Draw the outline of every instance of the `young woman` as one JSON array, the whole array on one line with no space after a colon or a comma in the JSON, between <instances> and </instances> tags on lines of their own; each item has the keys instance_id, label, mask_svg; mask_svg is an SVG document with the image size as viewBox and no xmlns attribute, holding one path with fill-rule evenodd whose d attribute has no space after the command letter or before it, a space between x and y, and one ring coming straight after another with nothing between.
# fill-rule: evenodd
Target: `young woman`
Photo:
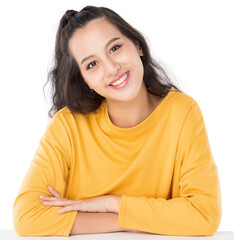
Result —
<instances>
[{"instance_id":1,"label":"young woman","mask_svg":"<svg viewBox=\"0 0 234 240\"><path fill-rule=\"evenodd\" d=\"M203 117L197 102L191 97L182 92L172 84L164 71L152 58L144 37L118 15L108 8L88 6L79 11L68 10L61 19L57 34L54 66L49 75L53 88L53 105L49 113L52 118L41 140L30 167L24 179L14 204L13 213L14 226L17 234L27 236L38 236L55 235L68 236L72 234L126 231L173 235L213 235L219 226L221 215L220 189L217 168L213 158Z\"/></svg>"}]
</instances>

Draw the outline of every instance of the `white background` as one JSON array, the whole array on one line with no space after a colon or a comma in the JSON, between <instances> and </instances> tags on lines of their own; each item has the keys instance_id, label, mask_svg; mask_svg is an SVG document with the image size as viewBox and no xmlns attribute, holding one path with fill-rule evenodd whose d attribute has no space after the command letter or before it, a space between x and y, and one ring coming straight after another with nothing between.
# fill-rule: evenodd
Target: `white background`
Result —
<instances>
[{"instance_id":1,"label":"white background","mask_svg":"<svg viewBox=\"0 0 234 240\"><path fill-rule=\"evenodd\" d=\"M47 113L51 102L49 96L45 99L42 88L46 81L53 55L55 36L59 20L67 9L81 10L84 6L89 5L103 6L111 8L144 34L148 42L154 57L164 64L174 77L174 82L197 101L203 113L213 154L218 168L222 194L223 217L219 230L223 231L234 230L233 220L234 210L233 198L234 166L234 126L234 97L233 93L234 81L234 1L220 0L198 0L194 1L186 0L122 1L103 1L84 1L80 0L70 1L49 0L31 1L11 1L0 2L0 100L1 104L0 129L0 190L1 194L0 201L0 229L13 229L12 220L12 206L22 181L49 120Z\"/></svg>"}]
</instances>

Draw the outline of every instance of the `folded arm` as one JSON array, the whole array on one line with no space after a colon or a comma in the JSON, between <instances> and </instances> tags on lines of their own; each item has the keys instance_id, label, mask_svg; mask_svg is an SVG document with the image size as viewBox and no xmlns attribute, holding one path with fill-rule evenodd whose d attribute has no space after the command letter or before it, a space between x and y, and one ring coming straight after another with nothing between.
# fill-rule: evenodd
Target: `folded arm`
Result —
<instances>
[{"instance_id":1,"label":"folded arm","mask_svg":"<svg viewBox=\"0 0 234 240\"><path fill-rule=\"evenodd\" d=\"M135 229L152 233L172 235L203 235L207 236L215 233L220 223L221 217L221 204L220 189L217 168L212 155L204 122L202 115L197 103L194 103L188 113L181 131L180 140L176 157L177 167L173 174L177 174L179 180L173 179L173 187L178 193L172 193L172 199L142 197L123 195L122 196L119 208L119 214L118 225L122 227Z\"/></svg>"}]
</instances>

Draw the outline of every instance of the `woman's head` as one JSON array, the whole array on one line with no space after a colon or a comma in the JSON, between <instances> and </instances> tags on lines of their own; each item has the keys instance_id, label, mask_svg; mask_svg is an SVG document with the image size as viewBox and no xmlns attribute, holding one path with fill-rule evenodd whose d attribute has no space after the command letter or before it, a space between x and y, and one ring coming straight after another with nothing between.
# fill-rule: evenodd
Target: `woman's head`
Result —
<instances>
[{"instance_id":1,"label":"woman's head","mask_svg":"<svg viewBox=\"0 0 234 240\"><path fill-rule=\"evenodd\" d=\"M147 91L143 84L143 65L140 57L143 56L140 48L132 42L129 38L124 35L111 23L105 18L101 17L88 22L84 28L78 29L75 31L69 41L68 46L70 54L75 60L80 71L83 79L89 87L91 89L106 99L108 103L119 101L123 102L130 101L137 96L142 97L139 94Z\"/></svg>"},{"instance_id":2,"label":"woman's head","mask_svg":"<svg viewBox=\"0 0 234 240\"><path fill-rule=\"evenodd\" d=\"M117 14L108 8L100 7L87 6L79 12L68 10L61 19L57 33L55 51L55 60L53 69L49 72L49 79L51 79L53 87L53 105L49 112L50 116L52 111L55 113L64 106L68 106L72 112L79 112L83 114L93 112L98 109L104 98L112 99L113 93L117 93L117 97L126 99L131 96L118 96L118 91L112 90L109 85L117 76L128 71L136 76L139 84L134 86L139 90L142 78L145 86L154 94L159 96L167 93L171 86L175 86L171 84L164 70L151 58L149 49L145 40L141 33L131 26ZM100 86L100 79L105 84ZM107 46L108 40L113 40Z\"/></svg>"}]
</instances>

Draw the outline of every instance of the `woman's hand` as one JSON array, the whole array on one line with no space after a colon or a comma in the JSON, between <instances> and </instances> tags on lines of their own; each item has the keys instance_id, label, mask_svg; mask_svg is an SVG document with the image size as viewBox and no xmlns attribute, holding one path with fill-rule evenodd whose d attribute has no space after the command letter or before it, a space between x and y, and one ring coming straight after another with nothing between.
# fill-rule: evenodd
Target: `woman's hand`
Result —
<instances>
[{"instance_id":1,"label":"woman's hand","mask_svg":"<svg viewBox=\"0 0 234 240\"><path fill-rule=\"evenodd\" d=\"M117 195L107 195L96 197L75 201L64 198L51 187L49 187L49 190L52 195L52 197L48 197L46 196L40 195L40 199L44 201L43 204L46 206L51 206L64 207L57 211L57 213L61 213L73 211L88 212L114 212L118 211L118 206L120 199L121 196Z\"/></svg>"}]
</instances>

